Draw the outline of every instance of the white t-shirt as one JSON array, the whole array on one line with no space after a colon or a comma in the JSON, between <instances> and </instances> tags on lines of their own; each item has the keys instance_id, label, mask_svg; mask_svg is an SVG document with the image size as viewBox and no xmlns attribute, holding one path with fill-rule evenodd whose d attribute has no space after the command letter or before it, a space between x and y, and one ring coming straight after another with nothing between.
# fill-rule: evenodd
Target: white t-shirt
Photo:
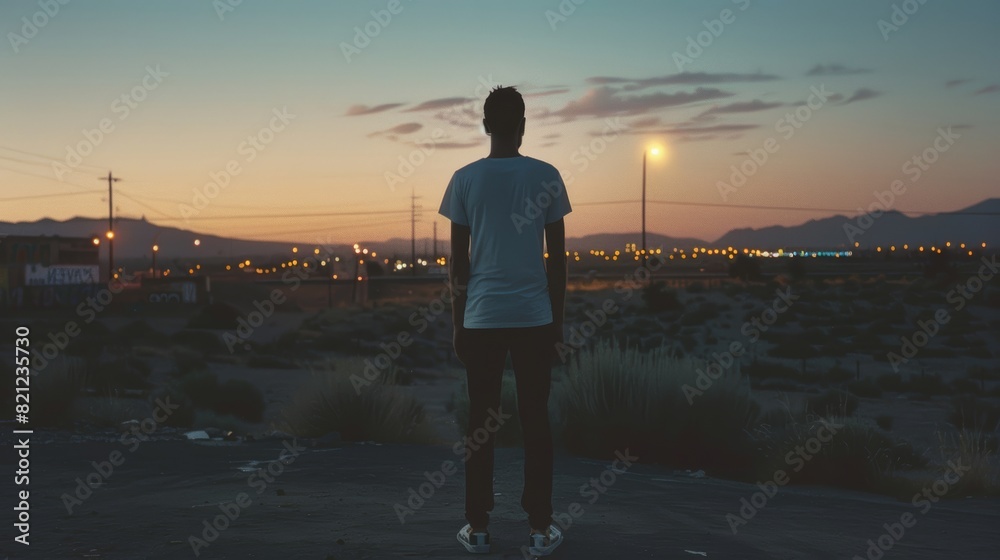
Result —
<instances>
[{"instance_id":1,"label":"white t-shirt","mask_svg":"<svg viewBox=\"0 0 1000 560\"><path fill-rule=\"evenodd\" d=\"M464 167L455 172L444 194L439 213L456 223L471 227L470 261L471 265L464 324L465 328L507 328L540 326L553 322L544 261L544 226L559 220L572 211L564 183L557 169L548 163L526 156L506 158L483 158Z\"/></svg>"}]
</instances>

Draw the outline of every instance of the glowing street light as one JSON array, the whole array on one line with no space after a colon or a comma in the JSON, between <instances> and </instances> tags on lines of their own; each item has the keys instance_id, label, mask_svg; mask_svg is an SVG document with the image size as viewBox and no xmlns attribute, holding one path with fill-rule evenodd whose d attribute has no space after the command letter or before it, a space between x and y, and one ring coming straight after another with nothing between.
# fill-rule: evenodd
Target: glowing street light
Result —
<instances>
[{"instance_id":1,"label":"glowing street light","mask_svg":"<svg viewBox=\"0 0 1000 560\"><path fill-rule=\"evenodd\" d=\"M644 150L643 155L642 182L642 203L641 214L642 232L641 236L643 267L647 259L646 228L646 172L647 154L653 155L654 157L660 155L660 147L653 146Z\"/></svg>"},{"instance_id":2,"label":"glowing street light","mask_svg":"<svg viewBox=\"0 0 1000 560\"><path fill-rule=\"evenodd\" d=\"M196 246L200 246L201 242L200 239L195 239L193 243Z\"/></svg>"}]
</instances>

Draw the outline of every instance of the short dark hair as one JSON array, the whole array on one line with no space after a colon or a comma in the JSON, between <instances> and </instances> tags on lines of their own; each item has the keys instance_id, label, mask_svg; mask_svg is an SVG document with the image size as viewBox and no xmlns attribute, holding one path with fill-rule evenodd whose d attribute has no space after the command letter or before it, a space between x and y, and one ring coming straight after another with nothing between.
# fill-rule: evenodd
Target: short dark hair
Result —
<instances>
[{"instance_id":1,"label":"short dark hair","mask_svg":"<svg viewBox=\"0 0 1000 560\"><path fill-rule=\"evenodd\" d=\"M491 91L484 104L484 117L491 131L498 134L515 134L525 114L525 107L522 95L517 90L514 86L498 86Z\"/></svg>"}]
</instances>

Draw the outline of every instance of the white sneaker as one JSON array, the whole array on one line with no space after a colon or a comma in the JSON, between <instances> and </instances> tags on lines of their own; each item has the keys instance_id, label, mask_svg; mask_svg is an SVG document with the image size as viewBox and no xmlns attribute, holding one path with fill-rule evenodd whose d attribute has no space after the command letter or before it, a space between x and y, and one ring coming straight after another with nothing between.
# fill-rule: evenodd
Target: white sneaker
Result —
<instances>
[{"instance_id":1,"label":"white sneaker","mask_svg":"<svg viewBox=\"0 0 1000 560\"><path fill-rule=\"evenodd\" d=\"M466 524L457 534L458 541L465 547L468 552L475 554L489 554L491 545L490 542L490 536L488 532L479 532L473 533L472 528L470 524Z\"/></svg>"},{"instance_id":2,"label":"white sneaker","mask_svg":"<svg viewBox=\"0 0 1000 560\"><path fill-rule=\"evenodd\" d=\"M550 525L546 534L533 534L529 535L529 541L528 550L529 554L536 556L546 556L552 553L563 541L563 536L560 530L554 525Z\"/></svg>"}]
</instances>

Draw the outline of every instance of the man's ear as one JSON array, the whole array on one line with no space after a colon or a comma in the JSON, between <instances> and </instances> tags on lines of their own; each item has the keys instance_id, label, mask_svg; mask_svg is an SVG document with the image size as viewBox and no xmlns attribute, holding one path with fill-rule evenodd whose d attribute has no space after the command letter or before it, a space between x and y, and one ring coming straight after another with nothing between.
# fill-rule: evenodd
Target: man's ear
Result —
<instances>
[{"instance_id":1,"label":"man's ear","mask_svg":"<svg viewBox=\"0 0 1000 560\"><path fill-rule=\"evenodd\" d=\"M487 135L491 135L491 131L489 126L485 118L483 120L483 125L485 132Z\"/></svg>"},{"instance_id":2,"label":"man's ear","mask_svg":"<svg viewBox=\"0 0 1000 560\"><path fill-rule=\"evenodd\" d=\"M526 118L522 118L520 123L518 132L519 136L523 136L525 132L526 120Z\"/></svg>"}]
</instances>

